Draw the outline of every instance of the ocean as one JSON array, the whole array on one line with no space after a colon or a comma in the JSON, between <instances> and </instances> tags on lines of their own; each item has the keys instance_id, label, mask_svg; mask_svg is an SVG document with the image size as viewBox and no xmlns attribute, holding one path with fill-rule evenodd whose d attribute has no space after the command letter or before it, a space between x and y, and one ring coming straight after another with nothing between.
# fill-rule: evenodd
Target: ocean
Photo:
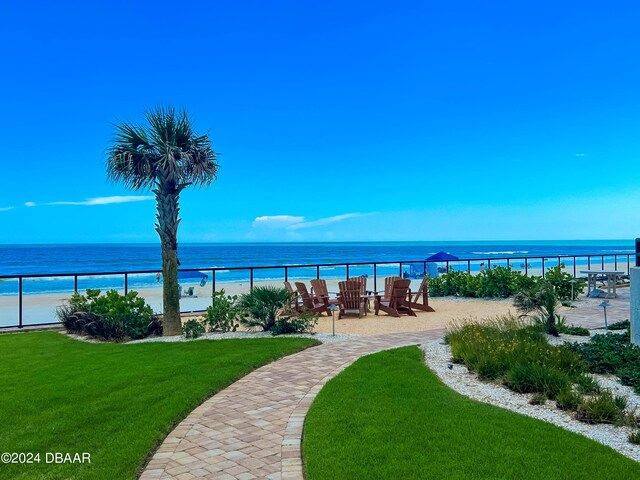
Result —
<instances>
[{"instance_id":1,"label":"ocean","mask_svg":"<svg viewBox=\"0 0 640 480\"><path fill-rule=\"evenodd\" d=\"M523 266L525 257L549 257L548 266L556 265L558 256L608 255L611 261L616 257L626 268L626 255L633 252L634 240L560 241L440 242L301 243L257 243L179 244L179 258L183 269L200 269L211 276L207 269L259 266L289 266L289 278L315 278L316 268L295 268L294 265L338 263L420 261L439 251L445 251L462 259L496 259L501 258L522 259L511 264ZM0 276L9 276L47 274L46 279L24 279L23 290L25 294L73 291L73 278L60 277L61 274L122 272L127 271L161 271L160 244L67 244L63 245L0 245ZM123 275L91 275L80 277L80 288L122 288ZM249 281L249 270L231 271L223 270L216 273L216 283ZM151 286L157 283L155 272L129 276L129 288ZM254 271L254 280L283 279L284 268L258 270ZM16 295L18 291L18 278L0 278L0 295ZM321 267L321 277L326 278L344 278L347 274L344 266L332 267ZM398 263L378 266L377 275L398 274ZM372 275L373 265L350 267L350 275ZM452 264L453 268L468 269L467 261ZM528 260L531 268L540 267L540 261ZM588 261L584 258L577 261L577 265L586 265ZM471 270L479 270L479 261L472 264Z\"/></svg>"}]
</instances>

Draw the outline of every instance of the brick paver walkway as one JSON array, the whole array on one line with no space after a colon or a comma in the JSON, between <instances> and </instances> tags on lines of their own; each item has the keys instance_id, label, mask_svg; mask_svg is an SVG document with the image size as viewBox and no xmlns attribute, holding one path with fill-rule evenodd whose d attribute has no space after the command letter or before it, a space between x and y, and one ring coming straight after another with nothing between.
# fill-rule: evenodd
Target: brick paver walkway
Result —
<instances>
[{"instance_id":1,"label":"brick paver walkway","mask_svg":"<svg viewBox=\"0 0 640 480\"><path fill-rule=\"evenodd\" d=\"M188 480L198 478L228 480L269 479L303 479L301 452L301 440L304 418L315 396L326 382L363 355L389 348L422 343L441 338L445 332L440 330L359 338L338 343L321 345L284 358L256 370L203 403L170 433L153 457L142 474L141 480L171 479Z\"/></svg>"},{"instance_id":2,"label":"brick paver walkway","mask_svg":"<svg viewBox=\"0 0 640 480\"><path fill-rule=\"evenodd\" d=\"M574 308L559 313L567 318L567 323L591 329L604 327L604 317L603 308L598 305L605 299L597 298L587 298L582 295ZM605 300L610 304L607 308L607 319L609 324L619 322L630 318L630 287L617 288L617 298Z\"/></svg>"}]
</instances>

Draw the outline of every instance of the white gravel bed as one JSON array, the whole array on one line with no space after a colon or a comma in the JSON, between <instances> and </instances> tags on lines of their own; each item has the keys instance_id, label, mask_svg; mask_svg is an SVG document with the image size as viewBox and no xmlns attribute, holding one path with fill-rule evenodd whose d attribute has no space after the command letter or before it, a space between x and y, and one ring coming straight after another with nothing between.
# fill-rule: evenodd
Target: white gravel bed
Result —
<instances>
[{"instance_id":1,"label":"white gravel bed","mask_svg":"<svg viewBox=\"0 0 640 480\"><path fill-rule=\"evenodd\" d=\"M554 424L565 429L585 436L605 445L609 446L624 455L636 461L640 461L640 446L631 444L627 438L632 429L628 427L617 427L605 424L586 424L575 420L571 414L557 408L554 401L549 401L544 405L532 405L528 403L533 394L519 394L511 391L499 384L481 381L463 365L454 364L452 369L447 368L452 358L449 346L439 342L431 342L422 346L425 356L425 362L429 368L433 370L446 385L461 394L473 399L487 403ZM636 406L640 404L640 397L634 393L629 387L624 387L610 377L595 375L597 379L604 387L611 388L615 394L628 396L630 406Z\"/></svg>"},{"instance_id":2,"label":"white gravel bed","mask_svg":"<svg viewBox=\"0 0 640 480\"><path fill-rule=\"evenodd\" d=\"M286 338L291 337L310 338L315 339L324 344L337 343L358 337L354 335L344 334L339 334L333 335L324 333L306 334L290 334L274 336L268 332L260 331L240 331L242 332L210 333L206 333L196 339L186 339L183 335L163 337L149 337L142 339L122 343L125 344L132 344L158 342L182 342L206 340L217 340L247 338ZM92 343L108 343L89 337L70 334L65 335L77 340Z\"/></svg>"}]
</instances>

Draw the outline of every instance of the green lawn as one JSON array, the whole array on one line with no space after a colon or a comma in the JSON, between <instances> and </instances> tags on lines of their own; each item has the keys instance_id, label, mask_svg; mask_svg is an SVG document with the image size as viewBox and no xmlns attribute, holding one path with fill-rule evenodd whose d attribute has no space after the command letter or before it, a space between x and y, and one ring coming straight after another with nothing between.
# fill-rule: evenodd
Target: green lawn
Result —
<instances>
[{"instance_id":1,"label":"green lawn","mask_svg":"<svg viewBox=\"0 0 640 480\"><path fill-rule=\"evenodd\" d=\"M92 344L75 341L53 332L0 335L0 452L40 452L42 463L27 465L0 465L0 479L100 479L111 480L134 479L146 459L178 422L205 399L255 368L286 355L316 344L314 340L295 338L207 341L180 343L152 343L132 345ZM91 465L68 465L45 464L45 452L87 452L91 454Z\"/></svg>"},{"instance_id":2,"label":"green lawn","mask_svg":"<svg viewBox=\"0 0 640 480\"><path fill-rule=\"evenodd\" d=\"M422 352L415 346L365 356L328 383L322 390L311 407L304 428L303 448L306 471L308 480L355 479L466 479L578 479L601 480L640 478L640 465L605 446L552 425L463 397L444 385L422 362Z\"/></svg>"}]
</instances>

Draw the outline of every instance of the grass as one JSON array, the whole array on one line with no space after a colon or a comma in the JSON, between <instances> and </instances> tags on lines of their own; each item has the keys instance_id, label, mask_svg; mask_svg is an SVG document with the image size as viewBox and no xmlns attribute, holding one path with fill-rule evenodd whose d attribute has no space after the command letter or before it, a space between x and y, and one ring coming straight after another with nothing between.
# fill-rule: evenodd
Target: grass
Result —
<instances>
[{"instance_id":1,"label":"grass","mask_svg":"<svg viewBox=\"0 0 640 480\"><path fill-rule=\"evenodd\" d=\"M135 479L146 459L180 420L208 397L259 366L317 343L312 340L299 338L204 341L181 343L152 343L132 345L94 344L75 341L53 332L0 335L0 377L2 381L0 392L0 452L40 452L42 463L27 465L0 465L0 478L23 479ZM45 452L90 452L92 464L74 465L44 464Z\"/></svg>"},{"instance_id":2,"label":"grass","mask_svg":"<svg viewBox=\"0 0 640 480\"><path fill-rule=\"evenodd\" d=\"M308 480L401 478L406 479L585 479L594 480L640 478L640 465L609 448L583 437L552 425L463 397L447 387L423 364L420 350L415 347L407 347L363 357L327 384L317 397L308 414L304 428L303 449Z\"/></svg>"}]
</instances>

